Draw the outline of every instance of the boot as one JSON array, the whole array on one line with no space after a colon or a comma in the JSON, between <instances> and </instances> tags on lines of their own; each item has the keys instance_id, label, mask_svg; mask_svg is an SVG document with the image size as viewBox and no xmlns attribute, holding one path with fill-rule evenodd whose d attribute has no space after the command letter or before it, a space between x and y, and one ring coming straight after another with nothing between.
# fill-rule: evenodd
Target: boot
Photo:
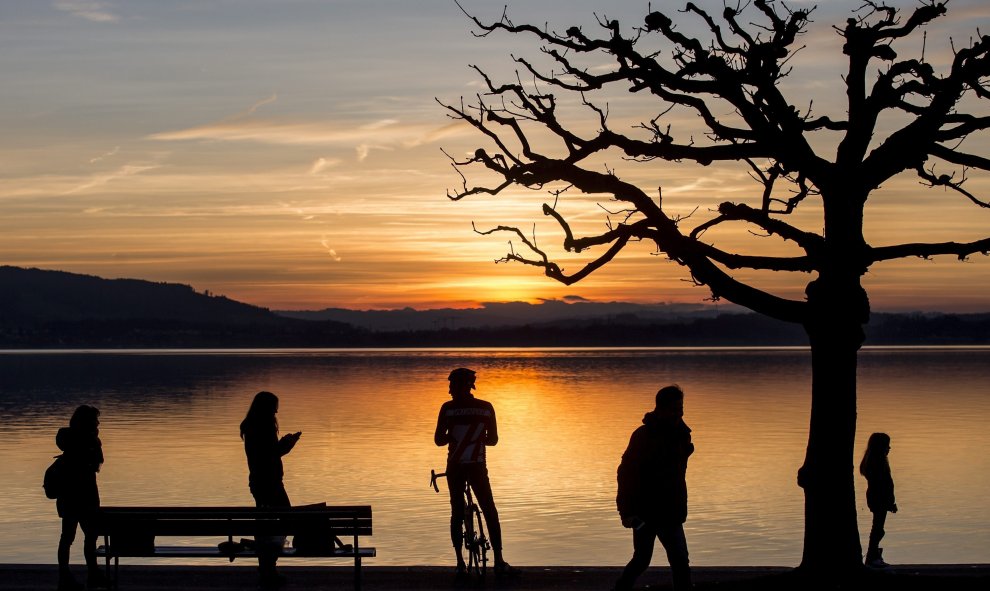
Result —
<instances>
[{"instance_id":1,"label":"boot","mask_svg":"<svg viewBox=\"0 0 990 591\"><path fill-rule=\"evenodd\" d=\"M884 561L882 557L883 548L878 548L874 551L868 551L865 561L865 565L872 568L886 568L890 565Z\"/></svg>"}]
</instances>

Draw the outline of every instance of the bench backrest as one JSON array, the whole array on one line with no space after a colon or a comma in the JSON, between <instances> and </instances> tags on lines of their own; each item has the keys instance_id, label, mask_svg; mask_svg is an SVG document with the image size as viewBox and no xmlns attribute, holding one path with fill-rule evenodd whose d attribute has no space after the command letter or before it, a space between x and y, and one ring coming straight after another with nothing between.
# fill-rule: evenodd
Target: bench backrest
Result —
<instances>
[{"instance_id":1,"label":"bench backrest","mask_svg":"<svg viewBox=\"0 0 990 591\"><path fill-rule=\"evenodd\" d=\"M102 507L97 522L98 536L128 535L136 532L158 536L215 536L297 535L301 532L329 531L338 536L372 536L372 515L370 506L321 506L317 507L296 507L279 509L247 507Z\"/></svg>"}]
</instances>

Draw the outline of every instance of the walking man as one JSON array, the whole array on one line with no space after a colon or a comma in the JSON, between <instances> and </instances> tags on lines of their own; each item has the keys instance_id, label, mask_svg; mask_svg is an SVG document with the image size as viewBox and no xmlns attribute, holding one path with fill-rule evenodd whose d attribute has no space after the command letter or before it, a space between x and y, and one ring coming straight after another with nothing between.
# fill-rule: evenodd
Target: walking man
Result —
<instances>
[{"instance_id":1,"label":"walking man","mask_svg":"<svg viewBox=\"0 0 990 591\"><path fill-rule=\"evenodd\" d=\"M462 553L463 539L462 527L465 510L464 488L466 483L470 484L487 524L494 557L494 569L497 576L515 574L516 570L509 566L503 558L501 529L489 479L486 462L486 447L497 445L498 437L495 410L489 402L474 397L471 390L475 388L476 373L468 368L458 368L449 373L449 390L452 400L445 402L440 409L434 439L437 446L448 445L446 472L451 506L450 533L457 560L457 574L466 574L466 567Z\"/></svg>"},{"instance_id":2,"label":"walking man","mask_svg":"<svg viewBox=\"0 0 990 591\"><path fill-rule=\"evenodd\" d=\"M616 591L630 591L635 581L648 567L651 561L655 539L659 539L665 550L672 571L673 589L679 591L690 589L691 585L688 550L683 527L687 514L687 491L685 478L688 458L694 451L690 429L683 420L684 394L678 385L663 387L656 395L656 409L644 415L643 424L633 432L617 472L618 490L616 502L623 526L633 530L633 556L617 582Z\"/></svg>"}]
</instances>

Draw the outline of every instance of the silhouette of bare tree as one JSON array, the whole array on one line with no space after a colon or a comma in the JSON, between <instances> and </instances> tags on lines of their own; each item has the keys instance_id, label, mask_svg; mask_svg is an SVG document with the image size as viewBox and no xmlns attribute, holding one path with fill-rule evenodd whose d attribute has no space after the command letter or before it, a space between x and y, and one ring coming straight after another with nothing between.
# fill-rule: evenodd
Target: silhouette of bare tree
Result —
<instances>
[{"instance_id":1,"label":"silhouette of bare tree","mask_svg":"<svg viewBox=\"0 0 990 591\"><path fill-rule=\"evenodd\" d=\"M536 38L549 65L514 56L522 75L502 85L476 66L486 90L470 102L443 103L452 118L472 125L487 141L467 158L449 157L462 182L460 188L447 194L452 199L497 195L514 186L547 192L541 212L561 228L563 250L555 257L516 225L475 230L480 234L507 233L520 243L500 259L534 266L556 281L571 285L613 260L630 242L646 242L686 269L691 281L708 288L715 299L725 299L771 317L803 325L811 344L813 376L811 421L805 461L797 479L805 494L805 537L802 567L813 572L848 573L862 568L853 479L857 356L871 307L861 279L873 263L906 257L988 255L990 240L872 246L864 238L864 215L870 194L896 175L913 171L926 186L950 189L982 209L990 205L963 188L968 173L990 170L990 158L963 150L963 140L990 128L985 100L990 98L990 36L978 36L954 47L950 62L941 73L923 58L901 59L894 42L911 37L920 48L925 26L946 13L946 3L926 0L907 12L868 0L836 31L844 41L846 113L840 118L813 114L812 106L796 107L780 88L814 10L795 10L772 0L755 0L740 9L727 4L720 16L688 2L678 18L696 20L704 35L683 35L667 13L651 12L625 35L619 22L598 17L598 37L574 26L562 33L512 21L505 12L499 22L485 22L469 14L479 37L504 32ZM602 164L608 153L634 165L651 161L746 164L759 189L749 203L726 201L707 219L687 229L688 218L669 214L661 200ZM735 253L701 240L707 230L732 223L797 246L797 257ZM616 87L655 98L654 116L623 133L612 128L608 106L592 97ZM578 191L617 203L604 209L608 225L601 233L579 236L558 205ZM783 297L732 276L736 268L812 274L803 299ZM665 120L686 112L701 118L705 137L678 135ZM806 204L821 213L820 232L804 230L788 216ZM571 274L564 271L560 255L588 250L599 253ZM839 139L833 154L824 154L823 134ZM880 118L896 127L878 140ZM585 128L573 121L578 108L586 112ZM954 168L956 172L938 173L936 166ZM486 179L472 185L468 177Z\"/></svg>"}]
</instances>

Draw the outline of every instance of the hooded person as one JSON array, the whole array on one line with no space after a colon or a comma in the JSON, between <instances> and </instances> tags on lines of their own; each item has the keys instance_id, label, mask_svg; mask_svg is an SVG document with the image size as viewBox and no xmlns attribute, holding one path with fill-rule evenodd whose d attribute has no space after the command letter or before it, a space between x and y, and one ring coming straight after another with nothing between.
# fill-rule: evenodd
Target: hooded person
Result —
<instances>
[{"instance_id":1,"label":"hooded person","mask_svg":"<svg viewBox=\"0 0 990 591\"><path fill-rule=\"evenodd\" d=\"M97 536L95 527L100 505L100 499L96 476L104 461L102 443L99 437L99 409L88 405L81 405L74 412L67 427L60 428L56 435L56 445L62 452L62 460L64 467L64 481L56 501L57 512L62 521L61 533L57 553L59 572L58 590L63 591L75 591L85 587L74 579L69 566L70 551L78 526L83 530L84 538L83 552L88 572L87 587L106 587L107 581L97 562L96 551Z\"/></svg>"},{"instance_id":2,"label":"hooded person","mask_svg":"<svg viewBox=\"0 0 990 591\"><path fill-rule=\"evenodd\" d=\"M656 395L656 409L644 415L643 424L634 431L617 471L618 489L616 503L623 526L633 529L634 555L625 568L616 585L616 590L629 590L651 562L655 540L659 539L666 552L671 569L674 591L690 588L691 584L688 551L683 525L687 516L686 470L688 459L694 450L690 429L683 420L684 395L680 387L673 385L662 388Z\"/></svg>"}]
</instances>

